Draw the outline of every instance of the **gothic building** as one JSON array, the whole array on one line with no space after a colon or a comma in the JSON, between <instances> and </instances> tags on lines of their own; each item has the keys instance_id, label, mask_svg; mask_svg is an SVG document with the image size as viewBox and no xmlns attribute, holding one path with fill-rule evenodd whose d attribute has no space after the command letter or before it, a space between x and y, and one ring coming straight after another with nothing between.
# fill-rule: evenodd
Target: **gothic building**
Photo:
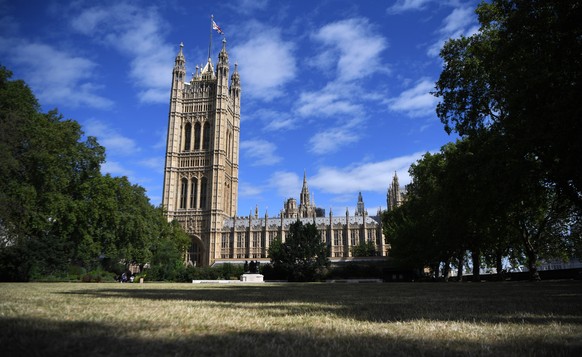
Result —
<instances>
[{"instance_id":1,"label":"gothic building","mask_svg":"<svg viewBox=\"0 0 582 357\"><path fill-rule=\"evenodd\" d=\"M215 69L210 57L202 68L197 65L191 79L186 78L186 64L182 44L175 59L172 77L162 204L166 210L168 220L177 220L192 238L192 245L186 259L193 264L205 266L223 262L239 262L247 259L268 260L267 250L277 235L284 240L291 224L297 220L316 225L329 249L332 260L351 259L353 246L365 241L374 242L378 256L387 256L389 248L383 237L380 210L376 216L368 215L360 192L355 215L351 216L346 208L345 215L335 216L331 210L328 216L316 207L309 190L305 172L298 205L294 198L287 199L280 213L274 217L269 217L267 212L260 218L257 210L244 217L237 216L238 170L240 126L241 83L236 63L231 76L225 39L222 44Z\"/></svg>"},{"instance_id":2,"label":"gothic building","mask_svg":"<svg viewBox=\"0 0 582 357\"><path fill-rule=\"evenodd\" d=\"M396 172L394 174L393 180L387 191L387 210L390 211L403 204L404 197L405 193L401 190Z\"/></svg>"}]
</instances>

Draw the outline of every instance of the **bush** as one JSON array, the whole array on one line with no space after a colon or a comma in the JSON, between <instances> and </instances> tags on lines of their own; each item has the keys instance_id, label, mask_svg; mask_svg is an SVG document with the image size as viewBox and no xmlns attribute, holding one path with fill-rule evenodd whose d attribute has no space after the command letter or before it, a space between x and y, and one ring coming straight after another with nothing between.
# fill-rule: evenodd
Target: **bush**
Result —
<instances>
[{"instance_id":1,"label":"bush","mask_svg":"<svg viewBox=\"0 0 582 357\"><path fill-rule=\"evenodd\" d=\"M99 269L88 272L88 273L82 275L81 280L83 282L93 282L97 283L102 282L111 282L115 281L115 274L110 272L109 272Z\"/></svg>"}]
</instances>

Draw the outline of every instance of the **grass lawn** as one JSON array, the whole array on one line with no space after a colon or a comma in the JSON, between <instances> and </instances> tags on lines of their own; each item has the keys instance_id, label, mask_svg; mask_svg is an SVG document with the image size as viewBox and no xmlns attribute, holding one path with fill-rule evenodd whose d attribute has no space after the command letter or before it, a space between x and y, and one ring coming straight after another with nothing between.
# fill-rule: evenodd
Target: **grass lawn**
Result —
<instances>
[{"instance_id":1,"label":"grass lawn","mask_svg":"<svg viewBox=\"0 0 582 357\"><path fill-rule=\"evenodd\" d=\"M152 283L141 284L33 283L0 283L0 352L4 356L64 355L87 356L99 355L172 356L316 356L419 355L582 355L582 283L578 281L547 281L539 283L519 282L474 283L294 284L207 284L203 285Z\"/></svg>"}]
</instances>

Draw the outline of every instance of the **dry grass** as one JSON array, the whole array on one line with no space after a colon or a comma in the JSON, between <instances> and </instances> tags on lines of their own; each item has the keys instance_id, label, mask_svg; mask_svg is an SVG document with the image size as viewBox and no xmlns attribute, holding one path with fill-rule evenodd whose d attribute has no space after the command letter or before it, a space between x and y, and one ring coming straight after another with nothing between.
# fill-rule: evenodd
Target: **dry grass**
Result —
<instances>
[{"instance_id":1,"label":"dry grass","mask_svg":"<svg viewBox=\"0 0 582 357\"><path fill-rule=\"evenodd\" d=\"M255 285L129 284L36 283L20 284L0 284L0 345L5 356L27 355L117 355L156 356L160 355L273 356L457 355L582 355L582 284L578 281L555 281L538 283L519 282L442 284L420 283L364 284L273 284Z\"/></svg>"}]
</instances>

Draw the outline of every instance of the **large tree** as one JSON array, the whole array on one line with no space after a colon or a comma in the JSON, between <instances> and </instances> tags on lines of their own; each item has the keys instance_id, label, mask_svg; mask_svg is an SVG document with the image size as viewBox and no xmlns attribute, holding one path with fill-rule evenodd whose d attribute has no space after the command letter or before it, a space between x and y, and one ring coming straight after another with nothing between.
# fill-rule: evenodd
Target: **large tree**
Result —
<instances>
[{"instance_id":1,"label":"large tree","mask_svg":"<svg viewBox=\"0 0 582 357\"><path fill-rule=\"evenodd\" d=\"M444 63L444 68L437 83L435 94L442 99L437 108L437 113L448 132L455 131L463 136L475 134L484 129L496 130L505 137L508 148L518 156L532 158L540 162L540 179L552 182L560 193L582 208L582 166L579 161L582 156L582 108L579 104L582 98L582 0L561 1L549 0L495 0L489 3L482 2L476 10L481 25L480 30L472 36L449 40L441 52Z\"/></svg>"},{"instance_id":2,"label":"large tree","mask_svg":"<svg viewBox=\"0 0 582 357\"><path fill-rule=\"evenodd\" d=\"M496 190L489 190L489 200L485 197L485 216L492 224L483 226L495 236L485 247L500 265L500 256L508 251L526 256L533 278L537 277L535 268L537 259L563 256L563 242L578 240L569 227L582 208L582 166L578 164L582 153L580 140L582 136L581 109L577 103L582 99L582 59L582 1L552 1L548 0L528 1L496 0L478 5L477 12L481 25L480 30L472 36L449 40L440 52L445 65L436 86L435 95L442 99L437 108L437 114L449 133L454 131L474 143L486 138L478 147L481 154L481 165L489 168L482 173L496 180ZM578 213L572 210L572 203L578 207Z\"/></svg>"},{"instance_id":3,"label":"large tree","mask_svg":"<svg viewBox=\"0 0 582 357\"><path fill-rule=\"evenodd\" d=\"M169 260L160 258L163 245L173 252L172 266L184 261L180 253L184 251L188 239L180 228L166 221L160 209L151 205L143 187L130 183L126 177L114 177L100 174L100 166L105 158L105 150L94 137L84 138L79 124L73 120L66 120L55 110L43 114L34 95L23 81L11 80L11 72L0 65L0 280L23 280L50 275L65 275L71 265L91 269L106 265L154 262L163 264Z\"/></svg>"},{"instance_id":4,"label":"large tree","mask_svg":"<svg viewBox=\"0 0 582 357\"><path fill-rule=\"evenodd\" d=\"M290 281L313 281L324 277L329 263L327 247L321 239L321 235L313 223L304 224L298 220L290 225L289 231L284 242L279 238L275 239L269 248L269 256L273 265L276 270L285 272Z\"/></svg>"},{"instance_id":5,"label":"large tree","mask_svg":"<svg viewBox=\"0 0 582 357\"><path fill-rule=\"evenodd\" d=\"M13 253L18 251L19 264L23 267L17 275L43 275L66 270L73 247L70 240L70 221L78 212L79 189L86 182L100 175L99 168L104 159L104 150L92 136L82 141L83 134L79 124L72 120L65 120L54 110L43 114L35 97L24 82L10 80L12 73L0 66L0 150L2 154L0 160L0 226L2 230L2 253L14 257Z\"/></svg>"}]
</instances>

